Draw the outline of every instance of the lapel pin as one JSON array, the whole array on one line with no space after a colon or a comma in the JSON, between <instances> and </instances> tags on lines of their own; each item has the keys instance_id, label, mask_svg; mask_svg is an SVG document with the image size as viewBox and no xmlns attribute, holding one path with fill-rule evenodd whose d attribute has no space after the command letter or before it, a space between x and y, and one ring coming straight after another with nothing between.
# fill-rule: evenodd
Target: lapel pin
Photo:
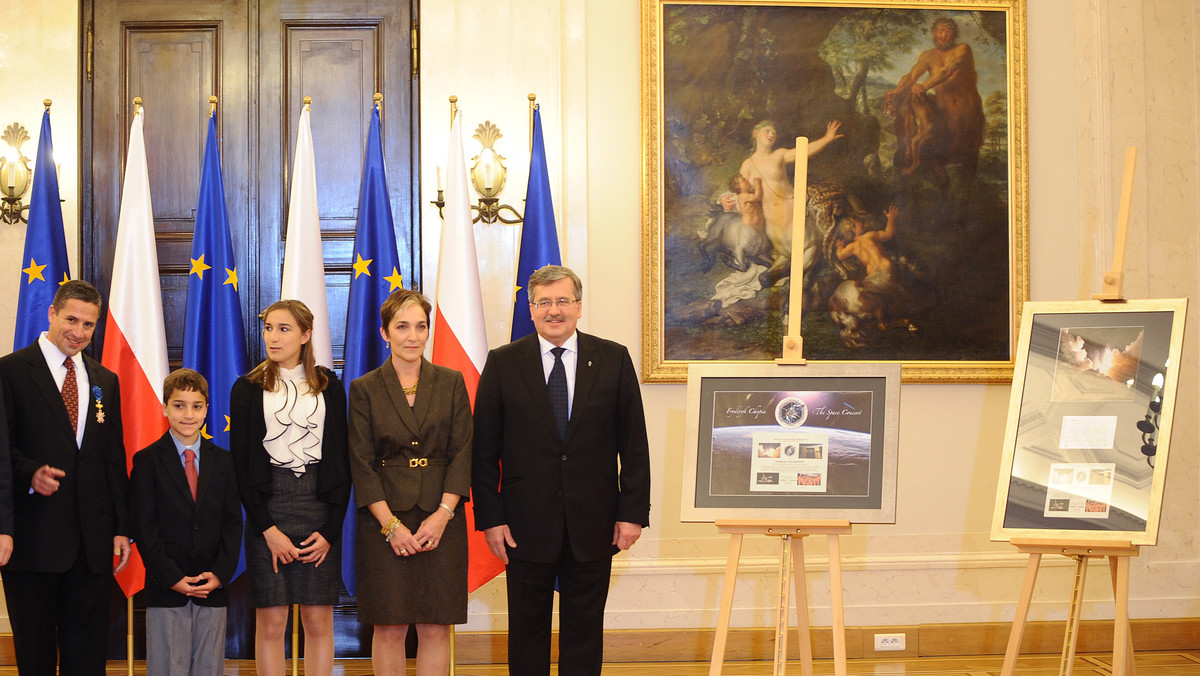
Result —
<instances>
[{"instance_id":1,"label":"lapel pin","mask_svg":"<svg viewBox=\"0 0 1200 676\"><path fill-rule=\"evenodd\" d=\"M587 363L587 366L590 367L592 366L592 362L590 359Z\"/></svg>"}]
</instances>

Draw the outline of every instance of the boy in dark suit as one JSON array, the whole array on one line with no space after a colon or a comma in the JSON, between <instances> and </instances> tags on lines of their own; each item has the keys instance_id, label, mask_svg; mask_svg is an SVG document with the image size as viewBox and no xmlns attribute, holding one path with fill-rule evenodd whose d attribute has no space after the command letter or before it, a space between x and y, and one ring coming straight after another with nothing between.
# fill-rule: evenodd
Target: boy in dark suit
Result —
<instances>
[{"instance_id":1,"label":"boy in dark suit","mask_svg":"<svg viewBox=\"0 0 1200 676\"><path fill-rule=\"evenodd\" d=\"M201 436L208 408L208 384L202 375L190 369L177 369L164 380L163 410L171 429L156 442L135 454L131 476L131 516L135 538L147 570L145 593L147 609L147 673L151 676L161 674L220 675L223 671L228 599L224 584L231 579L238 563L242 530L242 513L230 454Z\"/></svg>"}]
</instances>

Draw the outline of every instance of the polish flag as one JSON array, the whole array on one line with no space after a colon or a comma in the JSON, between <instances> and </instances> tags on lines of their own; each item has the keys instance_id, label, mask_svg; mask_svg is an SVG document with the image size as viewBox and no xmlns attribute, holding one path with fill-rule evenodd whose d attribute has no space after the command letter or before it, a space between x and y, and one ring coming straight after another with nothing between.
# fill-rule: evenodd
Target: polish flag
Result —
<instances>
[{"instance_id":1,"label":"polish flag","mask_svg":"<svg viewBox=\"0 0 1200 676\"><path fill-rule=\"evenodd\" d=\"M450 138L443 230L440 244L432 353L431 362L461 371L473 408L479 378L488 354L479 272L468 193L465 162L461 134L461 110L453 120ZM474 591L504 570L504 564L492 554L481 531L475 531L473 510L465 510L469 544L468 591Z\"/></svg>"},{"instance_id":2,"label":"polish flag","mask_svg":"<svg viewBox=\"0 0 1200 676\"><path fill-rule=\"evenodd\" d=\"M332 346L317 196L317 185L315 173L315 157L310 121L310 106L306 103L300 115L295 149L281 289L281 300L296 299L304 303L314 316L311 343L316 364L333 369Z\"/></svg>"},{"instance_id":3,"label":"polish flag","mask_svg":"<svg viewBox=\"0 0 1200 676\"><path fill-rule=\"evenodd\" d=\"M128 472L135 453L159 439L169 426L161 411L160 388L168 372L168 365L153 217L143 131L144 107L135 112L131 130L123 188L102 358L102 364L118 375L122 398L121 414ZM143 588L145 570L135 543L128 567L116 578L126 596L130 597Z\"/></svg>"}]
</instances>

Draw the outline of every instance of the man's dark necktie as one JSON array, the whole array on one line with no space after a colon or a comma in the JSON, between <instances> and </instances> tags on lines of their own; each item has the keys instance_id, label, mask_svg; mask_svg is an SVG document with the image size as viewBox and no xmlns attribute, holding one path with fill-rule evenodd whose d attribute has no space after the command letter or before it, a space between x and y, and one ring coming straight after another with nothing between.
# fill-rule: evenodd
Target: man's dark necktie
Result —
<instances>
[{"instance_id":1,"label":"man's dark necktie","mask_svg":"<svg viewBox=\"0 0 1200 676\"><path fill-rule=\"evenodd\" d=\"M556 424L559 434L560 440L565 440L568 418L568 400L567 383L564 364L561 357L566 348L556 347L551 350L554 356L555 361L548 378L547 385Z\"/></svg>"},{"instance_id":2,"label":"man's dark necktie","mask_svg":"<svg viewBox=\"0 0 1200 676\"><path fill-rule=\"evenodd\" d=\"M79 397L75 367L72 358L67 358L64 363L66 370L66 375L61 392L62 399L68 415L73 431L77 433L78 429L78 419L79 413L78 409Z\"/></svg>"}]
</instances>

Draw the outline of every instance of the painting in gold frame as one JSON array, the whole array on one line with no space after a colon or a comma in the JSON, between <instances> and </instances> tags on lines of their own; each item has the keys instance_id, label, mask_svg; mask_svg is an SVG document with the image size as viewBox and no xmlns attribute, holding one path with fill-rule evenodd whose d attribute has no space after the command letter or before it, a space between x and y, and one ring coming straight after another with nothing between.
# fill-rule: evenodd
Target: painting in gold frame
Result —
<instances>
[{"instance_id":1,"label":"painting in gold frame","mask_svg":"<svg viewBox=\"0 0 1200 676\"><path fill-rule=\"evenodd\" d=\"M1098 301L1028 302L1024 307L991 534L992 539L1006 541L1014 537L1037 537L1057 541L1073 539L1127 541L1135 545L1156 544L1181 356L1187 299L1166 299L1106 303Z\"/></svg>"},{"instance_id":2,"label":"painting in gold frame","mask_svg":"<svg viewBox=\"0 0 1200 676\"><path fill-rule=\"evenodd\" d=\"M804 302L801 331L807 360L900 363L907 382L1006 382L1011 379L1017 322L1028 294L1025 0L778 2L686 2L643 0L643 133L644 149L643 236L643 378L648 382L684 382L690 363L764 362L779 358L788 316L795 137L810 138L804 243Z\"/></svg>"}]
</instances>

